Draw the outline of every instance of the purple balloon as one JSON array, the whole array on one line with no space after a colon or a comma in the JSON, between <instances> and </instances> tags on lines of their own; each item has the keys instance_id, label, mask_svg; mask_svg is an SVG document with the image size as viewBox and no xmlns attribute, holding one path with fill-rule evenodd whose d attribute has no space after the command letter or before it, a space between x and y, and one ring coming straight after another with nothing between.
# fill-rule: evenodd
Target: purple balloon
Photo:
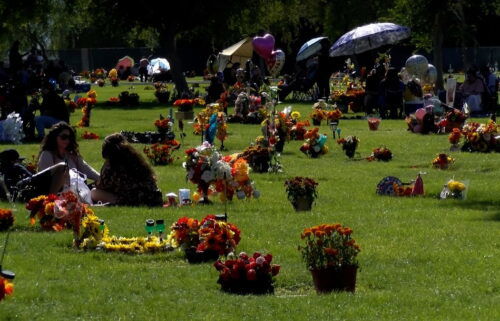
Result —
<instances>
[{"instance_id":1,"label":"purple balloon","mask_svg":"<svg viewBox=\"0 0 500 321\"><path fill-rule=\"evenodd\" d=\"M254 37L252 41L252 44L255 51L258 55L267 60L267 59L271 58L272 51L274 50L275 41L274 37L270 34L266 34L262 37Z\"/></svg>"}]
</instances>

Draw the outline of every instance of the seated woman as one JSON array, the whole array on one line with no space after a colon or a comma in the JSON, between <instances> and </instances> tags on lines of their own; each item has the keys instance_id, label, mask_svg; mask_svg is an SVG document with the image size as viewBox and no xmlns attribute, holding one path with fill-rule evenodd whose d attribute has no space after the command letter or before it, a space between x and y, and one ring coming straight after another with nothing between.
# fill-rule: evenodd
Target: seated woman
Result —
<instances>
[{"instance_id":1,"label":"seated woman","mask_svg":"<svg viewBox=\"0 0 500 321\"><path fill-rule=\"evenodd\" d=\"M162 195L157 186L153 170L145 160L126 140L121 134L116 133L106 137L103 143L102 150L102 156L106 160L101 170L101 175L95 189L92 190L92 198L94 202L100 202L118 205L139 206L139 205L158 206L162 206Z\"/></svg>"},{"instance_id":2,"label":"seated woman","mask_svg":"<svg viewBox=\"0 0 500 321\"><path fill-rule=\"evenodd\" d=\"M84 161L79 152L75 132L66 122L59 122L52 127L41 143L41 149L38 158L38 173L18 183L19 200L26 200L41 195L60 192L65 186L69 185L69 169L75 169L79 172L84 174L90 179L96 181L99 177L99 173Z\"/></svg>"},{"instance_id":3,"label":"seated woman","mask_svg":"<svg viewBox=\"0 0 500 321\"><path fill-rule=\"evenodd\" d=\"M469 107L471 112L481 112L482 110L481 106L482 100L481 102L481 97L485 90L486 89L482 80L477 75L476 70L471 68L466 72L466 78L464 82L459 89Z\"/></svg>"}]
</instances>

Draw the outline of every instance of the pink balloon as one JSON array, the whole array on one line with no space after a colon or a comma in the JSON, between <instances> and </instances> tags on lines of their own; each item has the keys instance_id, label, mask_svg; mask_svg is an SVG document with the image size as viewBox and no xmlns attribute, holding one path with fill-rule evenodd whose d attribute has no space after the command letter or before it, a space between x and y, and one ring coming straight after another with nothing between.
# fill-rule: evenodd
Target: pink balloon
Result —
<instances>
[{"instance_id":1,"label":"pink balloon","mask_svg":"<svg viewBox=\"0 0 500 321\"><path fill-rule=\"evenodd\" d=\"M267 60L271 57L272 52L274 49L275 41L274 37L270 34L266 34L262 37L254 37L252 41L252 44L254 49L257 54Z\"/></svg>"},{"instance_id":2,"label":"pink balloon","mask_svg":"<svg viewBox=\"0 0 500 321\"><path fill-rule=\"evenodd\" d=\"M417 109L416 113L415 111L415 116L417 119L418 120L423 121L423 119L425 115L428 112L423 108L419 108L421 109Z\"/></svg>"}]
</instances>

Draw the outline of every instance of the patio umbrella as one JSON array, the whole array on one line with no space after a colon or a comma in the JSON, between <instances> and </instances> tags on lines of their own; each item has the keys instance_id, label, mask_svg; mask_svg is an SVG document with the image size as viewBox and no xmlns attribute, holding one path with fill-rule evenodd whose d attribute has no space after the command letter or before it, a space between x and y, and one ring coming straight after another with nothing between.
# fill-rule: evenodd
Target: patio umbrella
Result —
<instances>
[{"instance_id":1,"label":"patio umbrella","mask_svg":"<svg viewBox=\"0 0 500 321\"><path fill-rule=\"evenodd\" d=\"M148 68L149 72L150 70L150 74L159 73L162 71L166 71L170 70L170 65L166 58L156 58L151 60L149 65Z\"/></svg>"},{"instance_id":2,"label":"patio umbrella","mask_svg":"<svg viewBox=\"0 0 500 321\"><path fill-rule=\"evenodd\" d=\"M318 37L310 40L303 44L299 50L297 54L296 61L301 61L306 59L314 55L323 49L323 46L328 46L328 38L326 37Z\"/></svg>"},{"instance_id":3,"label":"patio umbrella","mask_svg":"<svg viewBox=\"0 0 500 321\"><path fill-rule=\"evenodd\" d=\"M125 56L120 59L119 59L115 68L118 70L118 68L119 70L122 65L125 70L128 67L133 67L134 63L134 59L129 56Z\"/></svg>"},{"instance_id":4,"label":"patio umbrella","mask_svg":"<svg viewBox=\"0 0 500 321\"><path fill-rule=\"evenodd\" d=\"M358 27L346 33L335 42L330 49L330 56L332 57L353 55L365 52L386 45L393 44L410 36L410 30L409 28L392 23L373 23L359 27Z\"/></svg>"}]
</instances>

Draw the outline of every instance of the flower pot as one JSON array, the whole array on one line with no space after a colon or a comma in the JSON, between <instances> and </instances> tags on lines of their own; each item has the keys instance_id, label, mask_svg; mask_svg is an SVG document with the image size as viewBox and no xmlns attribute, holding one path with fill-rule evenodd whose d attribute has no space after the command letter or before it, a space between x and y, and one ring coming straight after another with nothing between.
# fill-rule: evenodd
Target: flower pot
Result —
<instances>
[{"instance_id":1,"label":"flower pot","mask_svg":"<svg viewBox=\"0 0 500 321\"><path fill-rule=\"evenodd\" d=\"M226 280L219 278L218 283L222 284L221 285L221 291L233 294L246 295L251 294L255 295L274 294L274 287L272 283L272 279L269 277L262 277L256 280L245 280L247 279L236 280L232 279Z\"/></svg>"},{"instance_id":2,"label":"flower pot","mask_svg":"<svg viewBox=\"0 0 500 321\"><path fill-rule=\"evenodd\" d=\"M310 211L312 207L313 200L312 198L308 198L304 196L299 196L292 202L293 208L294 206L295 211L299 212L300 211Z\"/></svg>"},{"instance_id":3,"label":"flower pot","mask_svg":"<svg viewBox=\"0 0 500 321\"><path fill-rule=\"evenodd\" d=\"M209 250L201 252L197 252L195 248L189 248L184 250L185 252L185 256L188 262L192 264L194 264L206 262L211 262L216 261L219 257L219 253L215 251L211 250Z\"/></svg>"},{"instance_id":4,"label":"flower pot","mask_svg":"<svg viewBox=\"0 0 500 321\"><path fill-rule=\"evenodd\" d=\"M379 124L380 124L380 120L375 118L369 118L368 121L368 125L370 130L374 131L378 130Z\"/></svg>"},{"instance_id":5,"label":"flower pot","mask_svg":"<svg viewBox=\"0 0 500 321\"><path fill-rule=\"evenodd\" d=\"M328 293L334 291L340 291L355 292L356 279L357 271L357 266L351 265L346 265L339 267L331 267L320 269L310 269L312 276L314 285L316 290L318 294L324 293Z\"/></svg>"}]
</instances>

